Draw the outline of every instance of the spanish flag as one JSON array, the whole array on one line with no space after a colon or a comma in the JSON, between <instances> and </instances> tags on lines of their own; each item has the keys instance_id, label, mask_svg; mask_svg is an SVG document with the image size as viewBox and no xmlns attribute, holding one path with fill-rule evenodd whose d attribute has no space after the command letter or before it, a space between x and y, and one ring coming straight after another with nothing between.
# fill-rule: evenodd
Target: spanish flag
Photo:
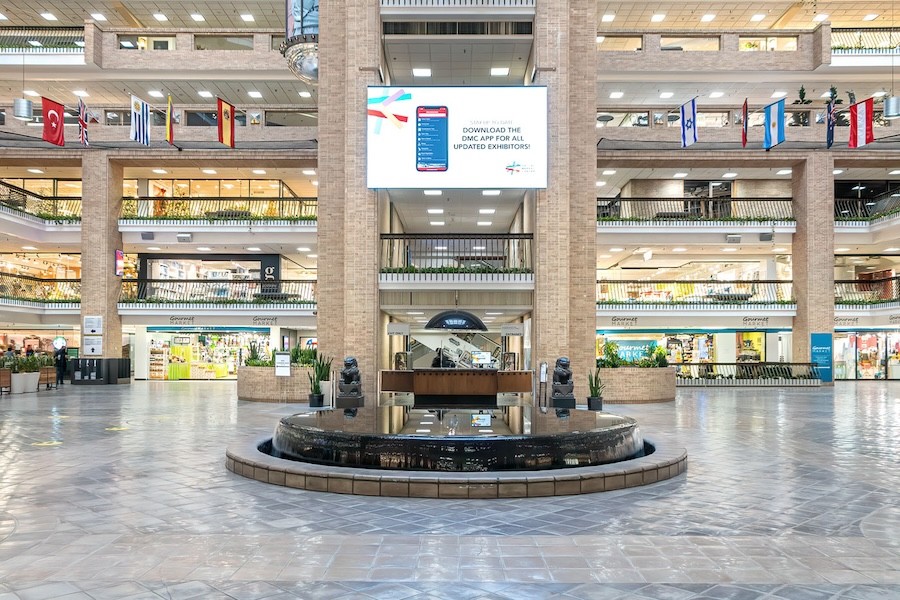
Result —
<instances>
[{"instance_id":1,"label":"spanish flag","mask_svg":"<svg viewBox=\"0 0 900 600\"><path fill-rule=\"evenodd\" d=\"M166 120L165 124L166 128L166 140L170 145L174 145L174 118L172 98L169 94L167 100Z\"/></svg>"},{"instance_id":2,"label":"spanish flag","mask_svg":"<svg viewBox=\"0 0 900 600\"><path fill-rule=\"evenodd\" d=\"M220 143L233 148L235 144L234 139L234 106L220 98L218 99L218 138Z\"/></svg>"}]
</instances>

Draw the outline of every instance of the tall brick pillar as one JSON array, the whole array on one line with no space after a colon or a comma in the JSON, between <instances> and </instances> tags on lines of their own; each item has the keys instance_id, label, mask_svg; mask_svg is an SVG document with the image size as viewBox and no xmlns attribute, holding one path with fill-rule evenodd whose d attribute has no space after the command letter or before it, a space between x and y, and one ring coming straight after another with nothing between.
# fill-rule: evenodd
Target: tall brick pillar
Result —
<instances>
[{"instance_id":1,"label":"tall brick pillar","mask_svg":"<svg viewBox=\"0 0 900 600\"><path fill-rule=\"evenodd\" d=\"M578 401L583 404L587 395L587 373L593 370L595 358L596 307L595 300L597 233L595 187L597 164L595 123L596 113L596 3L589 0L561 0L561 2L536 2L534 37L537 84L548 86L548 169L548 189L536 193L535 230L535 283L533 341L535 365L545 360L551 367L557 357L565 355L571 358Z\"/></svg>"},{"instance_id":2,"label":"tall brick pillar","mask_svg":"<svg viewBox=\"0 0 900 600\"><path fill-rule=\"evenodd\" d=\"M380 60L380 24L379 3L372 0L321 0L319 45L320 61L318 147L318 302L317 331L319 353L335 358L334 367L348 355L356 356L362 373L367 405L374 405L378 360L379 333L377 201L375 193L367 189L365 179L366 120L367 86L377 84L377 70Z\"/></svg>"},{"instance_id":3,"label":"tall brick pillar","mask_svg":"<svg viewBox=\"0 0 900 600\"><path fill-rule=\"evenodd\" d=\"M834 320L834 227L833 156L827 152L815 152L809 154L805 161L793 167L793 208L798 228L793 236L792 257L793 288L797 306L797 315L794 320L792 343L793 362L810 362L810 333L819 332L826 333L833 332Z\"/></svg>"},{"instance_id":4,"label":"tall brick pillar","mask_svg":"<svg viewBox=\"0 0 900 600\"><path fill-rule=\"evenodd\" d=\"M123 166L111 160L108 151L92 151L83 153L82 166L82 220L81 235L82 259L81 307L82 323L84 316L103 316L103 340L102 357L119 358L122 352L122 329L117 307L121 286L121 278L115 275L115 250L123 250L122 237L118 229L118 219L121 208L123 189ZM81 348L85 347L83 330Z\"/></svg>"}]
</instances>

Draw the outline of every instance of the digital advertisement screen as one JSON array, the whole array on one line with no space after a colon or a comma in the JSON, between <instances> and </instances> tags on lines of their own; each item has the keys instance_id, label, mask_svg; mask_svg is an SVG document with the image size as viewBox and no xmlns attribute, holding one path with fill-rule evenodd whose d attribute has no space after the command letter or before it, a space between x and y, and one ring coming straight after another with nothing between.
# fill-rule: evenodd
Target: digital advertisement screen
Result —
<instances>
[{"instance_id":1,"label":"digital advertisement screen","mask_svg":"<svg viewBox=\"0 0 900 600\"><path fill-rule=\"evenodd\" d=\"M547 188L547 89L542 86L516 87L405 87L369 87L367 111L367 187L374 189L387 188L457 189L474 188Z\"/></svg>"},{"instance_id":2,"label":"digital advertisement screen","mask_svg":"<svg viewBox=\"0 0 900 600\"><path fill-rule=\"evenodd\" d=\"M124 254L123 250L115 250L115 276L122 276L124 273Z\"/></svg>"},{"instance_id":3,"label":"digital advertisement screen","mask_svg":"<svg viewBox=\"0 0 900 600\"><path fill-rule=\"evenodd\" d=\"M490 427L492 414L471 414L471 427Z\"/></svg>"}]
</instances>

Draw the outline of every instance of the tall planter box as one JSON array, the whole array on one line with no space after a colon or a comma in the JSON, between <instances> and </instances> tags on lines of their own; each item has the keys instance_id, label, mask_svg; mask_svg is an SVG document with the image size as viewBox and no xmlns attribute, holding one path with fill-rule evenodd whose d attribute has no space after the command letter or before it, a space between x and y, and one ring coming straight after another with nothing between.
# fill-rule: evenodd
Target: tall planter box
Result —
<instances>
[{"instance_id":1,"label":"tall planter box","mask_svg":"<svg viewBox=\"0 0 900 600\"><path fill-rule=\"evenodd\" d=\"M310 367L291 366L291 377L275 377L275 367L257 367L239 366L237 372L237 391L239 400L280 403L307 403L310 390L309 380L307 373L312 372Z\"/></svg>"},{"instance_id":2,"label":"tall planter box","mask_svg":"<svg viewBox=\"0 0 900 600\"><path fill-rule=\"evenodd\" d=\"M12 373L11 378L11 384L10 393L15 394L34 392L37 391L40 374L39 372L29 372L25 373Z\"/></svg>"},{"instance_id":3,"label":"tall planter box","mask_svg":"<svg viewBox=\"0 0 900 600\"><path fill-rule=\"evenodd\" d=\"M625 404L654 403L674 401L676 392L676 376L674 367L654 368L620 367L618 368L600 368L600 374L601 380L606 386L603 393L603 403L608 404Z\"/></svg>"}]
</instances>

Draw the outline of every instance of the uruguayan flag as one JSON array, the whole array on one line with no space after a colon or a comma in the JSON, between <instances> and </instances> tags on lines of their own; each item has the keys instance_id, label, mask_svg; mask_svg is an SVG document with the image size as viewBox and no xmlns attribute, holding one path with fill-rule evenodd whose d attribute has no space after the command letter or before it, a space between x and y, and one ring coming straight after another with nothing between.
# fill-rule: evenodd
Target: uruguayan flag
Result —
<instances>
[{"instance_id":1,"label":"uruguayan flag","mask_svg":"<svg viewBox=\"0 0 900 600\"><path fill-rule=\"evenodd\" d=\"M785 100L782 99L765 107L765 121L764 148L769 149L785 141Z\"/></svg>"},{"instance_id":2,"label":"uruguayan flag","mask_svg":"<svg viewBox=\"0 0 900 600\"><path fill-rule=\"evenodd\" d=\"M698 142L697 122L696 99L693 99L681 106L681 147L683 148Z\"/></svg>"},{"instance_id":3,"label":"uruguayan flag","mask_svg":"<svg viewBox=\"0 0 900 600\"><path fill-rule=\"evenodd\" d=\"M144 145L150 146L149 129L150 122L149 113L149 105L145 102L135 96L131 96L131 126L130 139L139 142Z\"/></svg>"}]
</instances>

